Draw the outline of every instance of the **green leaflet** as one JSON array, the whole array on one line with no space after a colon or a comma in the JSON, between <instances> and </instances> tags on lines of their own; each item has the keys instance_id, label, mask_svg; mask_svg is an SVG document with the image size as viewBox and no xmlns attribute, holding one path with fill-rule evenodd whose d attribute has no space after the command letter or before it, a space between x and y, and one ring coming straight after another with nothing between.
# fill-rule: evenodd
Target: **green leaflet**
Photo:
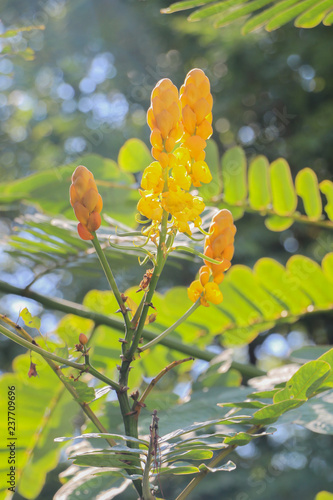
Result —
<instances>
[{"instance_id":1,"label":"green leaflet","mask_svg":"<svg viewBox=\"0 0 333 500\"><path fill-rule=\"evenodd\" d=\"M309 168L306 168L297 173L296 180L295 179L296 190L297 194L302 198L304 206L305 211L309 218L313 220L317 220L321 217L322 211L322 206L318 183L317 177L314 171Z\"/></svg>"},{"instance_id":2,"label":"green leaflet","mask_svg":"<svg viewBox=\"0 0 333 500\"><path fill-rule=\"evenodd\" d=\"M311 361L302 366L291 378L286 384L286 387L275 393L273 399L274 403L277 403L288 400L305 400L310 398L317 390L328 375L331 370L330 364L324 361L316 360L318 361Z\"/></svg>"},{"instance_id":3,"label":"green leaflet","mask_svg":"<svg viewBox=\"0 0 333 500\"><path fill-rule=\"evenodd\" d=\"M215 23L215 27L221 27L225 26L233 21L237 20L248 14L261 8L271 3L271 0L254 0L251 2L249 2L244 5L239 7L238 9L233 12L231 12L226 15L222 17Z\"/></svg>"},{"instance_id":4,"label":"green leaflet","mask_svg":"<svg viewBox=\"0 0 333 500\"><path fill-rule=\"evenodd\" d=\"M205 150L206 154L205 160L209 168L212 175L212 181L208 184L204 184L198 189L200 196L202 196L205 201L211 200L213 197L218 195L221 191L221 184L220 159L218 150L218 146L214 140L211 139L207 141L207 145Z\"/></svg>"},{"instance_id":5,"label":"green leaflet","mask_svg":"<svg viewBox=\"0 0 333 500\"><path fill-rule=\"evenodd\" d=\"M332 303L333 297L333 290L328 279L325 275L319 264L304 256L298 255L293 255L288 261L286 266L290 279L290 284L291 288L297 287L301 287L311 299L312 303L313 304L319 307L325 307Z\"/></svg>"},{"instance_id":6,"label":"green leaflet","mask_svg":"<svg viewBox=\"0 0 333 500\"><path fill-rule=\"evenodd\" d=\"M165 9L160 10L163 13L171 13L180 11L203 5L212 2L212 0L186 0L178 2L177 2Z\"/></svg>"},{"instance_id":7,"label":"green leaflet","mask_svg":"<svg viewBox=\"0 0 333 500\"><path fill-rule=\"evenodd\" d=\"M109 498L114 498L115 491L120 493L125 491L130 484L130 482L125 479L136 479L141 478L141 475L129 475L124 472L120 472L115 470L110 470L103 468L98 468L93 467L80 470L74 475L70 473L70 468L62 473L60 474L60 478L67 481L56 493L53 500L77 500L77 498L85 498L96 498L97 495L104 494Z\"/></svg>"},{"instance_id":8,"label":"green leaflet","mask_svg":"<svg viewBox=\"0 0 333 500\"><path fill-rule=\"evenodd\" d=\"M314 0L280 0L273 2L270 0L255 0L248 2L241 0L226 0L222 2L214 0L185 0L173 3L168 8L160 10L163 13L171 13L198 7L188 18L189 21L197 21L211 18L215 21L217 15L223 13L223 14L214 24L215 27L220 27L240 19L245 16L250 18L244 24L242 32L245 34L258 28L264 26L266 30L270 31L278 28L295 18L295 26L309 28L316 26L321 22L327 25L333 23L329 13L332 5L330 0L323 0L319 3ZM252 13L256 14L249 17ZM255 13L259 11L259 15Z\"/></svg>"},{"instance_id":9,"label":"green leaflet","mask_svg":"<svg viewBox=\"0 0 333 500\"><path fill-rule=\"evenodd\" d=\"M36 316L32 316L27 307L26 307L20 312L20 316L24 322L26 326L39 330L41 325L41 319Z\"/></svg>"},{"instance_id":10,"label":"green leaflet","mask_svg":"<svg viewBox=\"0 0 333 500\"><path fill-rule=\"evenodd\" d=\"M119 151L118 159L118 163L122 170L128 172L135 173L143 171L147 167L148 167L153 160L148 148L143 141L133 138L126 141Z\"/></svg>"},{"instance_id":11,"label":"green leaflet","mask_svg":"<svg viewBox=\"0 0 333 500\"><path fill-rule=\"evenodd\" d=\"M327 14L327 15L323 21L323 24L326 26L330 26L333 22L333 11L331 11L331 12Z\"/></svg>"},{"instance_id":12,"label":"green leaflet","mask_svg":"<svg viewBox=\"0 0 333 500\"><path fill-rule=\"evenodd\" d=\"M251 207L256 210L261 210L265 209L269 205L271 201L268 170L269 172L269 163L266 157L262 156L258 156L250 163L248 173L249 195L249 203Z\"/></svg>"},{"instance_id":13,"label":"green leaflet","mask_svg":"<svg viewBox=\"0 0 333 500\"><path fill-rule=\"evenodd\" d=\"M326 14L332 9L332 4L331 0L321 0L318 4L307 10L303 14L299 15L295 21L295 26L305 28L312 28L316 26L321 23Z\"/></svg>"},{"instance_id":14,"label":"green leaflet","mask_svg":"<svg viewBox=\"0 0 333 500\"><path fill-rule=\"evenodd\" d=\"M279 158L270 164L266 157L259 155L252 160L248 167L243 150L239 146L228 150L222 157L221 165L222 171L223 188L217 199L221 200L220 208L228 208L232 213L235 220L242 217L245 211L255 212L265 217L265 226L272 231L283 231L287 229L296 221L300 219L304 222L315 224L317 222L325 227L332 229L331 221L321 221L325 218L322 212L322 205L320 191L325 194L327 201L325 210L331 220L333 220L333 182L328 180L322 181L318 186L318 180L314 171L309 168L305 168L298 173L295 180L296 186L295 188L289 165L284 158ZM297 195L302 199L305 216L296 211L298 200ZM216 203L216 197L212 197L212 202Z\"/></svg>"},{"instance_id":15,"label":"green leaflet","mask_svg":"<svg viewBox=\"0 0 333 500\"><path fill-rule=\"evenodd\" d=\"M273 208L277 215L290 215L295 211L297 204L297 200L292 179L289 165L282 157L272 163L270 167L270 173Z\"/></svg>"},{"instance_id":16,"label":"green leaflet","mask_svg":"<svg viewBox=\"0 0 333 500\"><path fill-rule=\"evenodd\" d=\"M75 390L78 396L78 401L80 402L84 402L88 403L95 399L95 391L93 387L90 387L85 383L79 380L76 381L68 378L67 380L70 384Z\"/></svg>"},{"instance_id":17,"label":"green leaflet","mask_svg":"<svg viewBox=\"0 0 333 500\"><path fill-rule=\"evenodd\" d=\"M237 0L228 0L220 2L216 2L212 5L207 7L203 7L197 10L189 16L188 21L197 21L211 17L226 11L231 7L236 6L240 2Z\"/></svg>"},{"instance_id":18,"label":"green leaflet","mask_svg":"<svg viewBox=\"0 0 333 500\"><path fill-rule=\"evenodd\" d=\"M222 176L223 182L224 202L231 205L237 205L241 204L245 201L247 194L246 164L246 160L244 152L241 147L235 147L228 150L222 157Z\"/></svg>"},{"instance_id":19,"label":"green leaflet","mask_svg":"<svg viewBox=\"0 0 333 500\"><path fill-rule=\"evenodd\" d=\"M315 500L333 500L333 494L326 491L321 491L316 495Z\"/></svg>"},{"instance_id":20,"label":"green leaflet","mask_svg":"<svg viewBox=\"0 0 333 500\"><path fill-rule=\"evenodd\" d=\"M295 4L300 0L283 0L272 6L266 9L261 13L253 16L247 21L243 27L242 32L243 34L247 34L255 30L260 27L264 26L273 16L282 12L288 7Z\"/></svg>"},{"instance_id":21,"label":"green leaflet","mask_svg":"<svg viewBox=\"0 0 333 500\"><path fill-rule=\"evenodd\" d=\"M267 31L272 31L284 25L290 21L294 18L299 14L304 11L309 7L313 6L317 2L314 0L305 0L300 2L293 6L288 8L279 14L275 16L267 23L266 27Z\"/></svg>"},{"instance_id":22,"label":"green leaflet","mask_svg":"<svg viewBox=\"0 0 333 500\"><path fill-rule=\"evenodd\" d=\"M292 225L294 221L293 218L287 217L281 217L277 215L272 215L274 216L267 217L265 220L265 225L268 229L272 231L279 232L283 231L287 229Z\"/></svg>"},{"instance_id":23,"label":"green leaflet","mask_svg":"<svg viewBox=\"0 0 333 500\"><path fill-rule=\"evenodd\" d=\"M320 183L320 188L321 192L325 195L327 199L327 203L324 208L330 220L333 220L333 182L329 180L325 180Z\"/></svg>"},{"instance_id":24,"label":"green leaflet","mask_svg":"<svg viewBox=\"0 0 333 500\"><path fill-rule=\"evenodd\" d=\"M265 406L265 407L255 412L253 415L254 422L259 424L266 425L275 422L281 415L290 410L298 407L304 404L304 400L299 400L295 399L293 400L285 400L280 402Z\"/></svg>"}]
</instances>

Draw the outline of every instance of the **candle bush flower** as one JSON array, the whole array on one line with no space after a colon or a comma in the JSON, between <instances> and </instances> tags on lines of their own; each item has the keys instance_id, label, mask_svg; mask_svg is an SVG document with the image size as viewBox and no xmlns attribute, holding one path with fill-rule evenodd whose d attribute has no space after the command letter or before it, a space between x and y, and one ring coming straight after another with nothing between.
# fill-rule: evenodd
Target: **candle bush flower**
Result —
<instances>
[{"instance_id":1,"label":"candle bush flower","mask_svg":"<svg viewBox=\"0 0 333 500\"><path fill-rule=\"evenodd\" d=\"M151 130L152 155L157 160L147 167L144 172L141 183L141 198L138 203L138 210L145 217L151 221L149 228L144 231L154 237L159 232L158 227L164 211L171 216L167 218L168 235L177 230L188 235L192 234L190 223L197 227L201 227L202 222L200 216L205 207L204 203L201 197L190 193L191 187L199 187L203 183L209 183L212 179L208 165L204 162L206 141L211 136L212 108L213 99L210 90L210 82L202 70L194 69L188 73L179 94L177 87L168 79L163 79L154 88L151 98L151 105L147 114L147 120Z\"/></svg>"}]
</instances>

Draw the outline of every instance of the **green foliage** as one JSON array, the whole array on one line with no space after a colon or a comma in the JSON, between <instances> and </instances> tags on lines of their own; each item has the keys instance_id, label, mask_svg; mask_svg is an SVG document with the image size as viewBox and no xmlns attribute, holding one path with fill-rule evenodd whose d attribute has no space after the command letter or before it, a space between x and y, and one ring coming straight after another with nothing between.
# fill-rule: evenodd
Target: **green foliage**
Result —
<instances>
[{"instance_id":1,"label":"green foliage","mask_svg":"<svg viewBox=\"0 0 333 500\"><path fill-rule=\"evenodd\" d=\"M138 139L132 138L125 142L125 143L121 148L119 152L118 159L118 164L123 170L128 172L135 173L143 171L153 160L153 159L147 147L143 142Z\"/></svg>"},{"instance_id":2,"label":"green foliage","mask_svg":"<svg viewBox=\"0 0 333 500\"><path fill-rule=\"evenodd\" d=\"M235 219L241 218L245 212L255 213L265 217L266 227L273 231L285 231L296 221L328 228L333 228L333 182L327 179L319 183L315 172L309 168L302 169L297 174L294 185L289 165L285 159L280 158L270 164L265 156L258 156L252 159L248 167L244 151L239 146L231 148L221 157L221 170L219 169L218 148L212 139L208 143L207 159L215 179L210 185L200 187L200 193L208 204L220 199L220 206L230 209ZM138 139L129 139L120 151L118 161L121 169L111 160L107 160L95 155L84 156L79 161L93 171L104 202L104 212L111 214L113 219L133 227L134 221L134 213L138 196L134 177L129 172L140 172L152 159L146 145ZM71 219L74 217L68 199L68 183L73 170L77 163L71 165L35 174L21 180L2 184L0 188L1 203L6 204L21 200L36 204L47 214L60 214ZM51 232L49 238L45 238L44 252L53 249L57 253L71 252L70 247L59 245L53 241ZM11 244L21 250L23 244L29 246L29 251L36 252L36 243L23 240L21 236L13 236ZM323 213L320 193L326 196L327 202L324 207L328 220ZM305 214L297 211L298 196L302 202ZM71 240L75 246L83 247L84 243ZM41 238L40 234L31 233L35 236ZM65 237L65 231L60 236Z\"/></svg>"},{"instance_id":3,"label":"green foliage","mask_svg":"<svg viewBox=\"0 0 333 500\"><path fill-rule=\"evenodd\" d=\"M74 420L77 408L76 404L42 358L35 360L38 376L28 379L28 372L31 358L26 354L15 358L13 365L14 372L2 375L0 382L1 394L0 407L1 415L7 415L7 398L8 388L14 386L16 397L15 402L16 438L16 467L17 491L27 499L33 499L38 495L44 484L47 473L57 466L61 449L53 440L59 433L59 429L63 429L63 433L71 435L74 430ZM8 472L8 455L7 440L1 440L0 470ZM6 474L2 472L0 486L0 498L4 498L8 487ZM0 418L1 436L7 436L7 418Z\"/></svg>"},{"instance_id":4,"label":"green foliage","mask_svg":"<svg viewBox=\"0 0 333 500\"><path fill-rule=\"evenodd\" d=\"M111 500L124 491L128 492L127 488L130 486L130 481L128 481L121 476L119 478L115 472L112 473L106 472L104 468L89 467L79 470L77 466L72 466L71 471L69 468L63 473L60 476L61 481L65 483L54 496L53 500L76 500L80 496L86 495L89 498L94 498L101 493L106 495Z\"/></svg>"},{"instance_id":5,"label":"green foliage","mask_svg":"<svg viewBox=\"0 0 333 500\"><path fill-rule=\"evenodd\" d=\"M246 211L253 212L266 216L265 223L267 228L273 231L283 231L287 229L296 221L321 225L323 227L332 228L332 204L333 200L332 181L324 180L319 185L316 173L311 168L304 168L298 172L294 184L289 166L286 160L282 158L276 160L270 164L264 156L255 157L250 163L247 169L244 151L239 147L235 147L228 150L222 157L222 176L223 182L220 186L218 198L223 200L222 206L230 209L235 219L241 218ZM325 220L325 216L322 212L321 192L327 197L327 203L324 208L329 220ZM298 200L297 194L302 201L305 215L297 211Z\"/></svg>"},{"instance_id":6,"label":"green foliage","mask_svg":"<svg viewBox=\"0 0 333 500\"><path fill-rule=\"evenodd\" d=\"M206 419L217 415L222 409L216 408L216 388L206 390L205 403L206 420L186 426L186 422L191 422L194 414L198 417L197 407L201 399L200 392L194 392L191 401L180 406L159 412L159 416L162 430L165 425L174 429L160 437L158 461L160 465L159 474L196 474L203 470L218 471L231 471L236 466L231 462L217 468L210 468L209 464L202 463L197 467L194 462L211 459L213 451L225 450L226 446L244 446L254 439L271 433L276 430L269 428L265 431L257 432L262 427L280 420L288 412L292 418L288 421L298 422L297 409L305 405L310 398L313 402L312 411L312 420L306 424L315 430L317 420L320 420L320 415L313 411L316 406L324 408L326 395L332 396L332 391L321 395L323 389L333 386L332 382L328 383L333 374L333 348L315 361L311 361L300 367L281 390L280 385L270 394L256 392L248 394L245 388L234 392L240 400L233 403L224 402L217 405L223 409L232 409L223 417ZM110 475L129 477L128 469L137 478L142 478L142 470L136 461L138 452L144 462L147 456L148 441L114 434L106 435L116 440L117 444L112 449L94 450L91 446L83 451L74 446L71 452L71 457L76 465L95 467L107 467ZM70 439L100 440L107 436L102 434L90 433ZM324 427L320 424L318 432L333 433L332 427ZM125 440L133 442L136 447L130 448L124 444ZM181 417L182 427L174 428ZM153 466L150 477L157 476ZM246 401L241 401L242 393L246 395ZM64 441L68 438L60 438L56 441ZM227 426L231 427L232 431L227 431ZM229 394L223 394L224 399ZM146 419L142 425L147 425ZM273 401L266 402L267 398ZM249 425L255 426L248 429ZM126 471L124 464L126 459Z\"/></svg>"},{"instance_id":7,"label":"green foliage","mask_svg":"<svg viewBox=\"0 0 333 500\"><path fill-rule=\"evenodd\" d=\"M0 192L1 204L9 204L19 200L31 204L37 205L44 213L52 215L61 215L70 219L74 219L73 210L69 202L68 188L71 176L77 165L81 163L93 172L99 190L104 202L104 212L108 212L119 221L133 225L134 221L133 215L138 197L137 191L133 189L134 179L132 175L121 170L114 161L103 158L98 155L86 155L74 163L34 174L19 180L0 185Z\"/></svg>"},{"instance_id":8,"label":"green foliage","mask_svg":"<svg viewBox=\"0 0 333 500\"><path fill-rule=\"evenodd\" d=\"M186 0L173 3L167 9L162 9L162 12L167 14L200 7L189 15L188 20L192 22L212 18L215 28L223 27L235 21L241 20L243 23L242 33L247 34L259 28L263 27L268 31L272 31L277 29L294 19L295 26L299 28L312 28L322 23L327 26L331 25L333 21L332 16L332 5L330 0L324 0L318 3L314 0L281 0L274 2L271 0L253 0L250 2L245 2L241 0L226 0L222 1L210 0Z\"/></svg>"},{"instance_id":9,"label":"green foliage","mask_svg":"<svg viewBox=\"0 0 333 500\"><path fill-rule=\"evenodd\" d=\"M32 316L28 309L29 308L25 308L20 312L20 316L24 322L26 326L39 330L41 325L41 319L36 316Z\"/></svg>"},{"instance_id":10,"label":"green foliage","mask_svg":"<svg viewBox=\"0 0 333 500\"><path fill-rule=\"evenodd\" d=\"M0 36L3 40L1 46L1 55L11 57L15 56L20 58L26 61L33 61L35 58L35 51L31 47L19 48L13 43L12 39L16 37L22 33L30 32L36 30L44 30L46 26L42 25L37 26L27 26L19 28L10 29L1 34Z\"/></svg>"}]
</instances>

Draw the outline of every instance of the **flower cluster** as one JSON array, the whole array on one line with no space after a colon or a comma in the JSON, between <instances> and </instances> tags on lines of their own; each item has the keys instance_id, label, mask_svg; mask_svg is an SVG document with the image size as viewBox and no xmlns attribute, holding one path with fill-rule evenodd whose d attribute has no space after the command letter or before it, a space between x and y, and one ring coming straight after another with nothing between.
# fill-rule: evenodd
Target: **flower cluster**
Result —
<instances>
[{"instance_id":1,"label":"flower cluster","mask_svg":"<svg viewBox=\"0 0 333 500\"><path fill-rule=\"evenodd\" d=\"M101 196L98 192L96 184L92 173L85 167L81 165L76 168L72 176L72 183L70 187L70 202L74 210L75 215L79 222L77 228L79 236L84 240L92 240L94 237L92 233L100 227L101 223L101 217L100 213L102 209L103 204Z\"/></svg>"},{"instance_id":2,"label":"flower cluster","mask_svg":"<svg viewBox=\"0 0 333 500\"><path fill-rule=\"evenodd\" d=\"M205 207L203 199L190 193L192 186L200 187L202 183L209 183L212 179L209 168L205 161L205 153L206 141L212 133L212 97L210 91L210 83L203 71L199 69L194 69L189 72L179 93L174 84L168 79L161 80L152 91L151 106L148 111L147 120L151 130L152 155L157 160L147 167L143 174L140 193L141 197L137 207L140 213L152 221L150 228L152 235L156 235L164 213L170 214L169 229L176 229L191 236L190 222L197 227L201 227L201 220L200 215Z\"/></svg>"},{"instance_id":3,"label":"flower cluster","mask_svg":"<svg viewBox=\"0 0 333 500\"><path fill-rule=\"evenodd\" d=\"M204 251L204 255L209 258L219 262L220 263L214 263L208 260L204 260L205 265L200 268L199 273L199 280L193 281L188 289L188 297L194 302L200 297L201 304L205 306L209 306L208 302L215 304L222 302L223 298L222 294L218 286L224 279L224 272L229 269L234 252L234 238L236 231L232 215L228 209L222 209L213 218L209 230L209 235L205 238Z\"/></svg>"}]
</instances>

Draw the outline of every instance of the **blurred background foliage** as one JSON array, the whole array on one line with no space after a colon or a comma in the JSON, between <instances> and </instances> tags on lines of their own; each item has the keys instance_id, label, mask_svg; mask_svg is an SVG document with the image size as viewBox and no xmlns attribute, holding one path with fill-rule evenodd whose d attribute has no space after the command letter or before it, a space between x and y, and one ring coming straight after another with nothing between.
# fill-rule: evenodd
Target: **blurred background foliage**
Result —
<instances>
[{"instance_id":1,"label":"blurred background foliage","mask_svg":"<svg viewBox=\"0 0 333 500\"><path fill-rule=\"evenodd\" d=\"M128 138L137 137L149 145L149 130L146 124L146 114L152 88L160 78L169 77L179 87L189 69L197 66L205 70L211 81L214 100L214 136L221 154L233 145L242 145L249 159L254 155L265 154L271 162L281 155L290 163L294 177L303 167L312 167L320 180L332 178L333 128L332 29L321 25L311 30L298 29L290 24L272 33L261 31L242 37L241 22L219 30L213 29L210 22L188 23L185 12L164 17L159 11L171 2L162 0L70 0L1 0L1 33L17 27L45 25L45 29L19 33L8 39L0 38L0 173L2 182L24 177L32 173L76 162L81 155L93 153L116 160L120 148ZM239 467L236 472L223 477L214 475L193 495L193 499L213 498L222 495L228 500L275 500L300 498L312 500L319 489L333 489L331 439L300 428L283 426L277 434L242 448L234 459ZM235 262L252 266L260 257L271 256L284 264L294 252L306 255L317 261L333 248L332 237L328 230L297 224L282 233L268 232L260 216L247 214L238 224ZM333 343L333 335L330 317L318 315L293 325L282 325L261 335L248 348L236 350L236 359L253 362L265 370L288 362L291 350L306 345ZM93 257L84 255L79 263L57 269L36 281L34 288L38 292L81 302L87 290L107 287ZM0 301L1 312L17 320L18 310L27 305L32 313L42 316L42 331L51 331L62 315L41 308L34 302L6 294ZM0 248L0 279L16 285L27 286L34 277L30 261L17 260ZM198 268L198 262L172 260L162 279L159 291L166 291L172 284L188 285ZM36 209L21 203L13 203L1 208L0 229L3 240L13 232L13 226L21 228L19 215L36 214ZM111 258L117 267L120 286L126 288L141 280L136 258L116 254ZM1 338L1 370L10 370L12 360L22 349ZM190 377L183 373L177 378L171 375L161 389L186 394ZM48 500L60 486L54 471L39 498ZM172 494L163 482L164 494ZM14 500L22 498L15 493Z\"/></svg>"}]
</instances>

